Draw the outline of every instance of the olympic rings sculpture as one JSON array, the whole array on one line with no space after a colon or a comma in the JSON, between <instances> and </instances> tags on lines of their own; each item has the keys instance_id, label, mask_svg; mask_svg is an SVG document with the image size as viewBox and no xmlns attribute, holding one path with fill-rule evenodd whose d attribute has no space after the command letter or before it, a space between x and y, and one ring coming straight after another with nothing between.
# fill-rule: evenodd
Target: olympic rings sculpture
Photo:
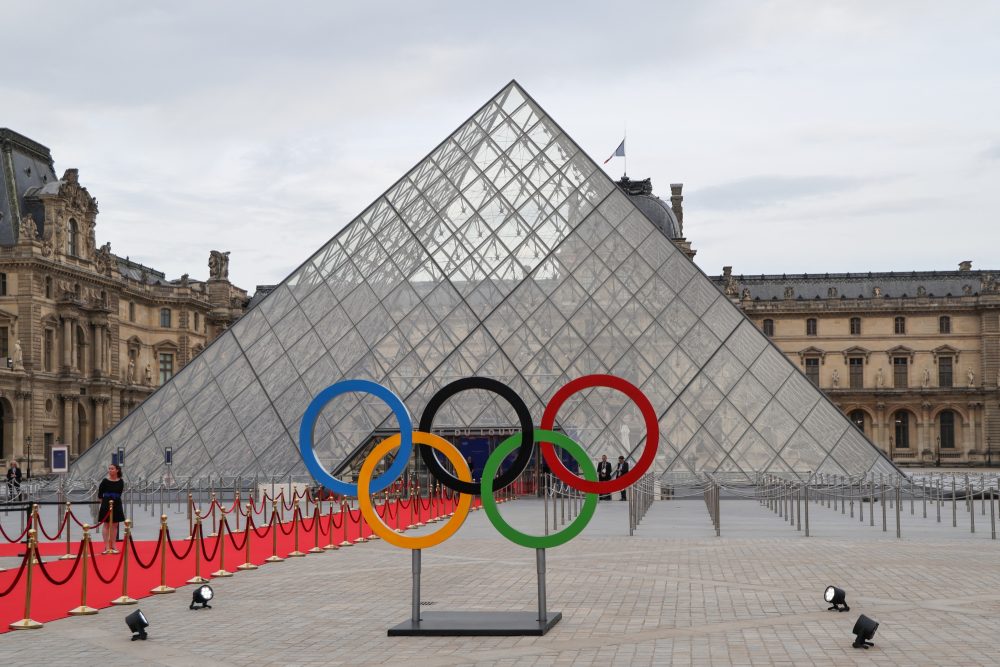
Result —
<instances>
[{"instance_id":1,"label":"olympic rings sculpture","mask_svg":"<svg viewBox=\"0 0 1000 667\"><path fill-rule=\"evenodd\" d=\"M338 494L358 497L361 511L373 532L387 542L401 548L422 549L440 544L459 529L471 510L472 495L480 495L483 508L494 527L511 542L531 548L550 548L564 543L581 533L596 511L598 496L622 490L634 483L652 466L658 448L659 428L655 410L641 390L624 379L612 375L594 374L572 380L556 392L544 410L540 428L535 429L529 410L522 399L507 385L489 377L466 377L445 385L430 399L420 419L418 430L413 430L411 417L403 401L388 388L373 381L358 379L344 380L324 389L307 407L300 426L300 452L307 468L317 482ZM594 387L611 388L624 394L636 404L643 416L646 428L646 441L636 465L623 477L598 482L596 470L586 451L567 435L553 430L558 410L572 394ZM374 447L363 461L356 485L334 478L320 463L314 448L314 431L322 409L335 398L350 392L367 393L382 399L392 411L401 430ZM544 459L553 473L569 486L585 493L583 506L578 517L561 531L543 536L530 535L516 530L500 516L493 493L513 483L530 464L535 442L539 442ZM487 459L480 482L474 482L469 466L455 445L431 432L435 414L449 398L470 388L495 393L511 405L521 425L521 431L503 440ZM432 476L444 486L461 494L452 517L433 533L414 537L401 535L384 524L372 505L371 495L387 488L402 474L413 451L414 443ZM556 446L565 451L579 464L583 477L575 475L555 452ZM376 465L393 450L398 450L387 470L373 480ZM433 450L440 452L456 470L454 475L442 466ZM501 471L501 464L516 450L517 454L509 467Z\"/></svg>"}]
</instances>

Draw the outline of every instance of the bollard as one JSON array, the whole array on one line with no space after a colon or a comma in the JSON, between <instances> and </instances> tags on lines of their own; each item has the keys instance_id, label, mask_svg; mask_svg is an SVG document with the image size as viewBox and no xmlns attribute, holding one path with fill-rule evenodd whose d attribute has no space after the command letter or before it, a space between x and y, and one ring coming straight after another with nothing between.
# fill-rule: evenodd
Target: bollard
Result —
<instances>
[{"instance_id":1,"label":"bollard","mask_svg":"<svg viewBox=\"0 0 1000 667\"><path fill-rule=\"evenodd\" d=\"M225 513L220 507L220 512L223 518L219 525L218 533L216 537L217 546L216 549L219 554L219 569L210 575L214 578L222 577L223 578L233 576L233 573L226 570L224 561L225 545L225 534L226 526ZM238 506L237 513L238 515Z\"/></svg>"},{"instance_id":2,"label":"bollard","mask_svg":"<svg viewBox=\"0 0 1000 667\"><path fill-rule=\"evenodd\" d=\"M157 594L165 594L174 593L175 589L166 585L166 567L168 546L167 541L167 515L161 515L161 523L158 549L161 561L161 580L160 585L152 589L150 593Z\"/></svg>"},{"instance_id":3,"label":"bollard","mask_svg":"<svg viewBox=\"0 0 1000 667\"><path fill-rule=\"evenodd\" d=\"M132 539L131 534L131 519L125 519L124 537L122 551L123 564L122 565L122 592L121 596L111 601L111 605L129 605L136 604L138 601L128 595L128 579L129 567L128 554Z\"/></svg>"},{"instance_id":4,"label":"bollard","mask_svg":"<svg viewBox=\"0 0 1000 667\"><path fill-rule=\"evenodd\" d=\"M990 506L991 528L991 539L996 540L996 516L995 505L994 490L991 486L990 491Z\"/></svg>"},{"instance_id":5,"label":"bollard","mask_svg":"<svg viewBox=\"0 0 1000 667\"><path fill-rule=\"evenodd\" d=\"M246 503L247 518L245 534L245 562L237 567L237 570L245 571L258 569L258 566L252 563L251 558L251 537L253 533L252 508L252 503Z\"/></svg>"},{"instance_id":6,"label":"bollard","mask_svg":"<svg viewBox=\"0 0 1000 667\"><path fill-rule=\"evenodd\" d=\"M901 481L897 478L895 489L895 508L896 530L896 535L897 539L901 538Z\"/></svg>"},{"instance_id":7,"label":"bollard","mask_svg":"<svg viewBox=\"0 0 1000 667\"><path fill-rule=\"evenodd\" d=\"M22 619L9 624L9 629L16 630L38 629L43 627L42 623L30 619L31 603L33 588L33 567L35 562L37 562L37 547L36 530L32 528L28 530L28 544L25 556L27 560L25 564L26 572L24 615Z\"/></svg>"},{"instance_id":8,"label":"bollard","mask_svg":"<svg viewBox=\"0 0 1000 667\"><path fill-rule=\"evenodd\" d=\"M75 557L71 552L71 527L72 523L71 518L71 505L69 501L66 501L65 506L65 512L64 512L66 528L66 553L60 556L58 560L65 560L74 559Z\"/></svg>"},{"instance_id":9,"label":"bollard","mask_svg":"<svg viewBox=\"0 0 1000 667\"><path fill-rule=\"evenodd\" d=\"M975 524L974 497L973 497L971 484L967 479L967 497L970 510L969 512L970 520L970 533L975 534Z\"/></svg>"},{"instance_id":10,"label":"bollard","mask_svg":"<svg viewBox=\"0 0 1000 667\"><path fill-rule=\"evenodd\" d=\"M957 511L956 488L956 483L955 476L953 473L952 478L952 501L953 527L957 527Z\"/></svg>"},{"instance_id":11,"label":"bollard","mask_svg":"<svg viewBox=\"0 0 1000 667\"><path fill-rule=\"evenodd\" d=\"M886 499L886 489L883 475L880 472L880 501L882 517L882 531L887 533Z\"/></svg>"},{"instance_id":12,"label":"bollard","mask_svg":"<svg viewBox=\"0 0 1000 667\"><path fill-rule=\"evenodd\" d=\"M196 508L195 513L195 525L193 538L193 542L191 547L194 551L195 565L195 569L194 576L187 581L188 584L196 584L207 583L208 580L200 576L201 551L204 544L204 539L202 521L200 510Z\"/></svg>"},{"instance_id":13,"label":"bollard","mask_svg":"<svg viewBox=\"0 0 1000 667\"><path fill-rule=\"evenodd\" d=\"M808 480L804 488L805 500L805 516L804 518L805 524L804 537L810 537L809 518L809 487ZM811 476L811 470L810 473Z\"/></svg>"},{"instance_id":14,"label":"bollard","mask_svg":"<svg viewBox=\"0 0 1000 667\"><path fill-rule=\"evenodd\" d=\"M97 614L98 610L87 605L88 574L87 561L90 549L90 543L89 526L84 523L83 530L83 537L81 545L81 592L80 605L68 611L67 613L74 616L83 615L90 615Z\"/></svg>"}]
</instances>

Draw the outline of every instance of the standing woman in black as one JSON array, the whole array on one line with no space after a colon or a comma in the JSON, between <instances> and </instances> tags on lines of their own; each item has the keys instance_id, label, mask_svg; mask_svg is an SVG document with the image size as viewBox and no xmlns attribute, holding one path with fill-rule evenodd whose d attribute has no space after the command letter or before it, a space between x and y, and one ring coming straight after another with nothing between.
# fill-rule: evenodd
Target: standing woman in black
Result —
<instances>
[{"instance_id":1,"label":"standing woman in black","mask_svg":"<svg viewBox=\"0 0 1000 667\"><path fill-rule=\"evenodd\" d=\"M118 553L118 550L114 548L117 534L118 523L125 520L122 497L124 492L124 482L122 478L121 467L117 464L110 464L108 470L108 475L100 484L98 490L98 497L101 501L98 518L98 522L102 527L105 546L103 554ZM108 515L113 500L113 512L109 520Z\"/></svg>"}]
</instances>

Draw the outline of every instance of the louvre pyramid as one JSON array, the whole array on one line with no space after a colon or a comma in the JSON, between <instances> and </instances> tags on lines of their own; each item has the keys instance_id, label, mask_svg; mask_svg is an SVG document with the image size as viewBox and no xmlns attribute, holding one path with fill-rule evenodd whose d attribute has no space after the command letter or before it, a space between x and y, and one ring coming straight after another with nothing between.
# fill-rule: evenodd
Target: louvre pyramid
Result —
<instances>
[{"instance_id":1,"label":"louvre pyramid","mask_svg":"<svg viewBox=\"0 0 1000 667\"><path fill-rule=\"evenodd\" d=\"M513 81L196 358L83 455L74 465L74 477L97 478L115 450L125 448L128 475L156 480L164 473L162 448L172 446L174 479L197 475L309 476L296 449L300 419L310 400L331 383L344 378L369 378L389 385L418 417L431 394L450 380L474 374L494 377L511 385L524 398L537 422L549 397L568 380L589 373L612 373L642 388L658 412L662 437L655 472L659 475L709 472L744 479L762 470L780 474L896 472L894 467L642 213L517 83ZM644 441L641 418L625 397L605 388L574 395L561 409L557 425L596 455L637 454ZM388 408L371 397L348 394L326 407L315 430L319 459L333 471L374 434L396 430ZM435 419L435 427L517 427L511 408L478 391L450 399Z\"/></svg>"}]
</instances>

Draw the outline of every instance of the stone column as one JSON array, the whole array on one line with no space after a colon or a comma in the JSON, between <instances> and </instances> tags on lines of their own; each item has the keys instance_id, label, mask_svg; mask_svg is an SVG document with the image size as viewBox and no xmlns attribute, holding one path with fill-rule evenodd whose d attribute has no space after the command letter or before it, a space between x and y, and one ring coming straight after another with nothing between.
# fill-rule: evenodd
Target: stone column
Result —
<instances>
[{"instance_id":1,"label":"stone column","mask_svg":"<svg viewBox=\"0 0 1000 667\"><path fill-rule=\"evenodd\" d=\"M75 407L78 396L70 394L65 394L60 397L63 399L63 434L62 443L70 445L70 451L74 456L79 455L78 447L74 437Z\"/></svg>"},{"instance_id":2,"label":"stone column","mask_svg":"<svg viewBox=\"0 0 1000 667\"><path fill-rule=\"evenodd\" d=\"M885 403L877 403L875 407L875 416L876 422L873 426L873 433L876 444L887 453L889 453L888 442L885 432Z\"/></svg>"},{"instance_id":3,"label":"stone column","mask_svg":"<svg viewBox=\"0 0 1000 667\"><path fill-rule=\"evenodd\" d=\"M100 325L95 325L93 339L93 370L97 371L97 375L103 374L104 365L103 360L103 353L104 349L103 340L103 327Z\"/></svg>"},{"instance_id":4,"label":"stone column","mask_svg":"<svg viewBox=\"0 0 1000 667\"><path fill-rule=\"evenodd\" d=\"M18 391L14 392L15 398L13 402L13 443L12 450L15 458L23 456L24 450L23 445L24 439L24 425L26 420L25 407L24 401L22 400L23 392Z\"/></svg>"},{"instance_id":5,"label":"stone column","mask_svg":"<svg viewBox=\"0 0 1000 667\"><path fill-rule=\"evenodd\" d=\"M94 416L93 420L94 426L94 438L95 440L101 437L104 431L104 414L105 406L109 401L108 397L94 397L94 408L93 412Z\"/></svg>"},{"instance_id":6,"label":"stone column","mask_svg":"<svg viewBox=\"0 0 1000 667\"><path fill-rule=\"evenodd\" d=\"M73 347L72 343L73 333L73 321L68 318L63 318L63 345L62 366L66 368L71 368L74 366L73 357Z\"/></svg>"}]
</instances>

